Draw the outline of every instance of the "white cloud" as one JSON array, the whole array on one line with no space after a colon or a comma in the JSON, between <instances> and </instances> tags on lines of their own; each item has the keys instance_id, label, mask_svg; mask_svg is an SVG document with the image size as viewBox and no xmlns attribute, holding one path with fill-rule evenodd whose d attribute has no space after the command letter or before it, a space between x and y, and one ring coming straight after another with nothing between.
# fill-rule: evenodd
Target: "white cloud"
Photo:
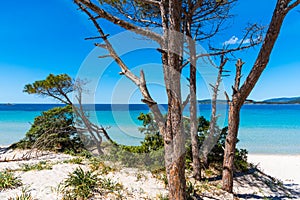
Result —
<instances>
[{"instance_id":1,"label":"white cloud","mask_svg":"<svg viewBox=\"0 0 300 200\"><path fill-rule=\"evenodd\" d=\"M223 43L223 45L228 45L241 44L239 43L245 44L249 44L251 43L251 39L250 38L248 39L244 39L244 41L242 41L242 39L237 38L239 37L233 36L231 38ZM261 38L259 35L258 37L252 40L252 42L257 42L261 40Z\"/></svg>"},{"instance_id":2,"label":"white cloud","mask_svg":"<svg viewBox=\"0 0 300 200\"><path fill-rule=\"evenodd\" d=\"M238 37L234 36L231 37L231 38L223 43L223 45L230 45L237 44L239 40Z\"/></svg>"},{"instance_id":3,"label":"white cloud","mask_svg":"<svg viewBox=\"0 0 300 200\"><path fill-rule=\"evenodd\" d=\"M245 39L243 42L243 44L248 44L252 41L249 39ZM239 43L242 42L240 39Z\"/></svg>"}]
</instances>

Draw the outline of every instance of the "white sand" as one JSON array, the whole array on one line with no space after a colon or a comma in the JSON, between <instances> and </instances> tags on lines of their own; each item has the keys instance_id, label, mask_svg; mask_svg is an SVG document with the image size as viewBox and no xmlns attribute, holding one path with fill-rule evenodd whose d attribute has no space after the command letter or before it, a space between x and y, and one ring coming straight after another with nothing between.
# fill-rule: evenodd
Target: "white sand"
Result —
<instances>
[{"instance_id":1,"label":"white sand","mask_svg":"<svg viewBox=\"0 0 300 200\"><path fill-rule=\"evenodd\" d=\"M267 174L270 174L275 177L279 179L285 183L288 183L293 182L300 185L300 155L258 155L252 154L248 156L249 163L250 162L254 164L254 165L258 165L258 169L259 168Z\"/></svg>"},{"instance_id":2,"label":"white sand","mask_svg":"<svg viewBox=\"0 0 300 200\"><path fill-rule=\"evenodd\" d=\"M289 199L289 197L300 200L300 155L296 156L280 155L249 155L249 161L258 166L262 172L254 170L247 174L239 174L234 180L234 188L235 198L232 194L228 194L215 187L212 189L200 194L205 200L218 199L223 199L227 200L234 199ZM62 161L71 159L72 156L61 154L50 153L50 154L41 156L35 159L32 153L33 158L26 161L20 161L0 162L0 171L8 168L16 170L16 175L20 177L24 186L28 186L34 198L40 200L53 200L60 199L55 190L60 182L66 178L70 172L74 171L79 165L62 163ZM115 182L119 182L124 186L126 198L131 200L140 199L156 199L157 194L168 194L162 182L153 177L150 172L143 171L133 168L123 168L110 173L105 177L111 179ZM51 170L31 171L26 172L19 170L21 164L33 164L43 160L55 164ZM0 154L0 161L21 158L25 151L10 151ZM7 199L10 197L14 197L21 192L21 187L15 189L0 191L0 199ZM94 199L116 199L112 196L111 198L97 195ZM281 184L276 184L277 181L271 177L279 178L283 183L285 187ZM84 170L88 169L88 165L80 165ZM222 182L218 181L210 184L215 184L219 185ZM201 185L206 183L198 183Z\"/></svg>"},{"instance_id":3,"label":"white sand","mask_svg":"<svg viewBox=\"0 0 300 200\"><path fill-rule=\"evenodd\" d=\"M259 169L265 173L270 175L280 180L284 183L285 186L292 187L300 192L300 155L262 155L250 154L252 155L248 155L248 160L251 164L252 163L258 167Z\"/></svg>"},{"instance_id":4,"label":"white sand","mask_svg":"<svg viewBox=\"0 0 300 200\"><path fill-rule=\"evenodd\" d=\"M3 161L21 159L26 151L14 150L16 151L11 150L3 154L0 154L0 171L7 169L16 170L15 175L22 179L23 187L27 187L34 198L38 200L54 200L61 199L61 195L57 193L58 185L67 178L69 173L73 172L79 165L84 171L89 169L88 165L80 165L67 163L63 163L63 161L68 160L75 157L64 154L59 154L51 153L35 158L35 154L31 154L32 158L29 160L23 160L4 162ZM141 199L154 199L160 194L167 194L167 190L165 188L163 183L152 176L151 172L142 171L132 168L121 168L123 169L108 173L106 177L117 183L121 183L124 187L126 198L130 200ZM44 170L22 171L20 167L24 164L35 164L41 161L54 164L51 170ZM16 195L20 195L22 187L17 187L19 188L0 191L0 200L5 200L11 197L16 197ZM98 196L94 199L115 199L115 197L108 197Z\"/></svg>"}]
</instances>

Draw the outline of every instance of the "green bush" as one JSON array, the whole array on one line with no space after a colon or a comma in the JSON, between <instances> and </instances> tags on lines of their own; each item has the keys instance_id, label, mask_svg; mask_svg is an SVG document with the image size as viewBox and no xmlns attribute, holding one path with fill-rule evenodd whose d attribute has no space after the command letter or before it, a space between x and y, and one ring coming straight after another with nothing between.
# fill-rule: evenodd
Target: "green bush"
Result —
<instances>
[{"instance_id":1,"label":"green bush","mask_svg":"<svg viewBox=\"0 0 300 200\"><path fill-rule=\"evenodd\" d=\"M120 161L127 166L146 166L151 170L156 167L160 166L164 166L164 150L163 148L164 144L163 139L155 122L152 114L150 113L147 114L141 113L138 119L143 122L143 127L139 128L140 132L145 134L145 139L142 141L140 146L127 146L121 145L117 147L113 147L111 150L112 159L116 161ZM219 139L217 143L209 154L208 157L208 164L213 163L222 164L224 156L224 152L225 142L227 134L228 128L226 127L221 130L218 126L216 130L221 132ZM235 158L235 169L239 171L247 170L248 166L247 161L247 151L244 149L236 149ZM183 123L185 132L187 138L186 145L186 164L187 168L191 168L192 158L192 149L190 143L190 131L189 120L184 119ZM210 122L202 116L198 118L199 145L203 145L202 144L205 138L208 133Z\"/></svg>"},{"instance_id":2,"label":"green bush","mask_svg":"<svg viewBox=\"0 0 300 200\"><path fill-rule=\"evenodd\" d=\"M13 173L6 170L1 172L0 173L0 191L6 189L12 189L22 185L22 184L21 180L17 177L15 177Z\"/></svg>"},{"instance_id":3,"label":"green bush","mask_svg":"<svg viewBox=\"0 0 300 200\"><path fill-rule=\"evenodd\" d=\"M24 148L36 148L42 150L47 150L63 152L66 151L72 151L77 153L83 150L84 146L79 137L77 133L76 129L73 124L73 114L71 106L67 106L63 107L57 107L44 112L42 112L41 116L36 117L30 129L26 134L25 138L11 147Z\"/></svg>"},{"instance_id":4,"label":"green bush","mask_svg":"<svg viewBox=\"0 0 300 200\"><path fill-rule=\"evenodd\" d=\"M95 174L94 174L90 171L84 172L83 168L78 167L80 168L76 168L74 172L68 175L68 178L62 183L63 189L62 191L64 196L63 200L64 199L76 200L79 199L87 199L92 196L93 193L97 185L99 180Z\"/></svg>"}]
</instances>

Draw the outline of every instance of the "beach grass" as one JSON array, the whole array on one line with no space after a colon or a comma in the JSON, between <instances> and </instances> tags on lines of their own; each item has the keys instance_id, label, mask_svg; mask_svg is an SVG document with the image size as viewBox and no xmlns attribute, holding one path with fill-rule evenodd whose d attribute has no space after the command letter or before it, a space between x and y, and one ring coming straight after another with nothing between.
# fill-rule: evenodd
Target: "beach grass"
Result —
<instances>
[{"instance_id":1,"label":"beach grass","mask_svg":"<svg viewBox=\"0 0 300 200\"><path fill-rule=\"evenodd\" d=\"M6 189L12 189L18 187L22 185L22 183L19 177L16 177L13 172L12 172L8 170L4 170L6 171L1 171L0 174L0 191Z\"/></svg>"}]
</instances>

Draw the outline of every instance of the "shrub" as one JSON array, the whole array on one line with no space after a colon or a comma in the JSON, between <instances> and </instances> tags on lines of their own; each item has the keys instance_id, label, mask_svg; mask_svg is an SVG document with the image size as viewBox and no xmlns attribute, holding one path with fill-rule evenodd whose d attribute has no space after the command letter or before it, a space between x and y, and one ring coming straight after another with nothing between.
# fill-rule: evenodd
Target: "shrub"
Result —
<instances>
[{"instance_id":1,"label":"shrub","mask_svg":"<svg viewBox=\"0 0 300 200\"><path fill-rule=\"evenodd\" d=\"M90 159L90 167L92 171L97 171L101 173L99 174L109 174L107 173L111 172L116 170L114 168L107 165L99 158L95 157L94 157Z\"/></svg>"},{"instance_id":2,"label":"shrub","mask_svg":"<svg viewBox=\"0 0 300 200\"><path fill-rule=\"evenodd\" d=\"M163 145L164 147L163 139L159 132L158 128L151 113L145 114L141 113L141 115L137 118L143 122L143 127L139 128L141 132L146 134L144 141L142 141L140 146L121 146L121 149L115 149L113 153L121 161L126 164L137 164L135 163L143 164L147 166L152 165L150 166L164 165L164 154ZM222 129L216 127L217 131L221 131L220 137L217 143L209 154L208 157L208 163L217 163L221 164L223 162L225 142L228 130L227 126ZM235 169L239 171L247 170L248 166L247 161L247 151L244 149L236 149L235 158ZM190 143L190 131L189 120L184 119L183 123L186 136L187 136L186 149L186 164L188 170L191 167L192 159L192 149ZM205 138L208 133L210 122L202 116L198 118L199 145L203 145L202 144ZM139 155L131 154L134 153L139 154Z\"/></svg>"},{"instance_id":3,"label":"shrub","mask_svg":"<svg viewBox=\"0 0 300 200\"><path fill-rule=\"evenodd\" d=\"M11 198L7 199L9 200L33 200L33 198L29 190L27 189L29 188L22 188L21 194L16 196L17 197Z\"/></svg>"},{"instance_id":4,"label":"shrub","mask_svg":"<svg viewBox=\"0 0 300 200\"><path fill-rule=\"evenodd\" d=\"M50 164L45 161L41 161L36 164L22 164L21 166L21 170L24 171L39 170L37 171L44 170L51 170L52 168L52 164Z\"/></svg>"},{"instance_id":5,"label":"shrub","mask_svg":"<svg viewBox=\"0 0 300 200\"><path fill-rule=\"evenodd\" d=\"M67 106L63 107L58 107L42 112L41 116L36 117L30 129L26 134L25 138L11 147L24 148L36 148L42 150L47 150L63 152L66 151L72 151L77 153L83 150L84 146L79 137L77 133L76 129L73 125L73 114L71 106Z\"/></svg>"},{"instance_id":6,"label":"shrub","mask_svg":"<svg viewBox=\"0 0 300 200\"><path fill-rule=\"evenodd\" d=\"M88 199L93 193L97 185L99 180L95 174L94 174L90 171L84 172L83 168L78 167L80 168L76 168L74 172L68 175L68 177L63 183L62 182L64 199L76 200L77 199Z\"/></svg>"},{"instance_id":7,"label":"shrub","mask_svg":"<svg viewBox=\"0 0 300 200\"><path fill-rule=\"evenodd\" d=\"M110 194L110 192L119 191L122 189L123 189L123 185L122 185L119 183L114 182L114 181L109 178L101 178L99 182L100 188L101 190L105 192L109 192Z\"/></svg>"},{"instance_id":8,"label":"shrub","mask_svg":"<svg viewBox=\"0 0 300 200\"><path fill-rule=\"evenodd\" d=\"M0 172L0 190L7 189L12 189L22 185L22 184L21 180L17 177L15 177L13 173L6 170L7 171L4 171Z\"/></svg>"},{"instance_id":9,"label":"shrub","mask_svg":"<svg viewBox=\"0 0 300 200\"><path fill-rule=\"evenodd\" d=\"M83 158L79 157L75 158L69 160L65 160L64 163L77 164L82 164L83 160Z\"/></svg>"}]
</instances>

